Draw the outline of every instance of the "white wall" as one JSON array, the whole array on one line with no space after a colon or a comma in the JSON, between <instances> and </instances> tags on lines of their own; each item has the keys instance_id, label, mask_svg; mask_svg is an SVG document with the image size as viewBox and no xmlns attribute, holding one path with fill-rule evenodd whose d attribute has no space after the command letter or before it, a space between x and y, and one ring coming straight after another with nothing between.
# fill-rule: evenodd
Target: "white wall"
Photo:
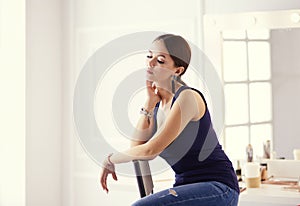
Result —
<instances>
[{"instance_id":1,"label":"white wall","mask_svg":"<svg viewBox=\"0 0 300 206\"><path fill-rule=\"evenodd\" d=\"M298 0L204 0L205 12L205 14L215 14L230 13L251 12L263 11L278 10L282 10L299 9L300 7L300 1Z\"/></svg>"},{"instance_id":2,"label":"white wall","mask_svg":"<svg viewBox=\"0 0 300 206\"><path fill-rule=\"evenodd\" d=\"M192 33L188 33L191 37L200 41L201 37L200 28L201 22L199 10L199 2L195 1L187 7L187 11L178 12L186 4L181 1L154 2L150 4L139 1L82 1L68 0L62 2L58 0L47 1L30 0L26 2L26 123L26 204L31 206L40 205L86 205L90 203L97 205L102 204L105 198L109 205L113 201L119 201L116 195L106 196L99 188L98 177L99 167L85 156L81 154L85 162L83 165L73 161L78 153L83 153L74 131L72 112L72 102L74 83L78 74L74 69L82 67L76 63L83 64L84 58L88 57L90 49L100 45L92 45L83 51L84 55L82 61L76 60L76 38L77 32L87 29L94 29L103 31L103 36L98 36L99 42L103 43L111 38L121 35L124 30L136 31L138 29L144 30L169 28L177 24L177 21L186 22L194 29ZM81 179L81 170L90 171L86 178ZM112 185L121 194L129 188L120 189ZM106 35L119 29L121 29L111 36ZM137 190L129 189L138 197Z\"/></svg>"},{"instance_id":3,"label":"white wall","mask_svg":"<svg viewBox=\"0 0 300 206\"><path fill-rule=\"evenodd\" d=\"M62 97L61 124L61 135L62 133L61 144L62 149L61 152L61 174L60 178L61 194L61 206L73 206L72 196L73 190L72 173L73 149L72 145L74 140L73 139L75 135L72 130L73 126L72 105L73 104L72 99L73 95L72 90L73 90L72 77L74 73L73 69L73 61L72 57L74 53L73 36L74 27L73 10L74 12L73 4L73 0L66 0L62 2L61 12L63 11L61 22L62 26L62 40L63 44L61 48L62 61L61 86Z\"/></svg>"},{"instance_id":4,"label":"white wall","mask_svg":"<svg viewBox=\"0 0 300 206\"><path fill-rule=\"evenodd\" d=\"M187 5L186 1L176 1L172 0L147 2L138 0L120 1L112 0L67 0L63 1L55 0L26 0L26 7L27 18L26 23L26 68L26 88L26 122L26 203L31 206L40 205L70 206L79 205L101 205L105 201L113 203L114 199L105 195L99 188L97 176L100 168L85 156L81 156L85 164L78 164L75 159L75 155L82 152L75 135L72 114L72 100L74 84L78 73L73 68L80 68L95 46L86 44L81 54L82 59L76 59L77 31L99 30L103 32L99 37L98 46L110 39L122 34L122 30L133 31L138 28L145 30L153 28L171 28L179 22L186 22L193 25L195 32L189 34L200 46L202 42L202 9L200 1L196 0L192 1ZM264 10L271 10L293 8L299 7L299 1L283 1L279 0L259 1L247 1L239 3L241 1L205 0L205 13L222 12L220 13ZM81 175L80 170L91 171L87 176ZM112 31L116 31L112 37L107 34ZM82 181L81 177L87 178L86 182ZM112 188L119 188L116 183Z\"/></svg>"},{"instance_id":5,"label":"white wall","mask_svg":"<svg viewBox=\"0 0 300 206\"><path fill-rule=\"evenodd\" d=\"M0 155L0 205L19 206L25 206L25 81L25 9L25 5L24 1L16 0L1 0L0 3L0 95Z\"/></svg>"},{"instance_id":6,"label":"white wall","mask_svg":"<svg viewBox=\"0 0 300 206\"><path fill-rule=\"evenodd\" d=\"M31 206L57 206L61 205L61 148L62 137L61 134L62 129L61 124L62 98L61 87L62 53L63 43L61 40L62 31L61 18L61 10L62 8L60 0L43 1L37 0L27 0L26 3L26 96L26 205Z\"/></svg>"},{"instance_id":7,"label":"white wall","mask_svg":"<svg viewBox=\"0 0 300 206\"><path fill-rule=\"evenodd\" d=\"M65 168L63 172L63 205L77 206L88 205L128 205L139 198L138 190L135 179L120 176L117 183L110 182L111 191L109 195L105 194L100 187L98 178L100 167L87 157L80 145L77 138L73 122L72 111L72 99L75 85L79 72L87 59L93 52L103 44L115 38L127 33L151 30L159 30L169 32L178 32L201 46L202 36L201 30L202 20L202 8L199 0L194 0L189 3L179 0L172 0L162 1L156 0L149 2L137 0L120 1L114 0L105 0L97 1L93 0L79 1L73 1L71 0L64 3L63 36L64 54L63 69L63 123L63 167Z\"/></svg>"}]
</instances>

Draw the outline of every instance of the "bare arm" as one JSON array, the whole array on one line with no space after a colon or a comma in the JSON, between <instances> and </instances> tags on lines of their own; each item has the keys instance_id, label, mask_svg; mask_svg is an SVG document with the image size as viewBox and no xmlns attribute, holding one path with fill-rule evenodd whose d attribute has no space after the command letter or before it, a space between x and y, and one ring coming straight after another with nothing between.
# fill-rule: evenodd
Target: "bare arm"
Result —
<instances>
[{"instance_id":1,"label":"bare arm","mask_svg":"<svg viewBox=\"0 0 300 206\"><path fill-rule=\"evenodd\" d=\"M190 90L186 90L181 93L175 102L164 124L161 128L150 140L143 144L137 145L123 152L115 154L111 156L111 161L116 164L121 163L128 162L134 160L145 160L152 159L162 152L170 143L172 143L190 121L196 119L203 116L205 110L205 106L202 99L199 94L194 94L195 92Z\"/></svg>"},{"instance_id":2,"label":"bare arm","mask_svg":"<svg viewBox=\"0 0 300 206\"><path fill-rule=\"evenodd\" d=\"M145 143L150 139L152 134L154 123L153 117L149 119L146 115L141 115L138 122L132 138L131 141L131 147L137 146Z\"/></svg>"},{"instance_id":3,"label":"bare arm","mask_svg":"<svg viewBox=\"0 0 300 206\"><path fill-rule=\"evenodd\" d=\"M132 138L131 143L131 147L137 146L146 143L151 137L154 125L154 121L152 117L150 119L146 116L145 115L141 115ZM153 114L153 113L155 106L160 100L161 99L155 92L156 87L154 85L153 86L151 81L146 81L147 90L148 96L148 98L144 106L145 109L149 112Z\"/></svg>"},{"instance_id":4,"label":"bare arm","mask_svg":"<svg viewBox=\"0 0 300 206\"><path fill-rule=\"evenodd\" d=\"M139 148L139 146L143 145L148 141L152 134L152 130L153 128L154 122L153 118L149 119L147 116L143 115L142 114L139 120L135 131L133 135L133 139L131 141L131 148ZM102 186L103 190L107 191L108 192L109 191L107 185L107 178L110 173L115 181L116 179L117 181L117 175L116 177L114 162L111 162L112 155L111 157L106 158L103 163L104 166L100 176L100 183ZM155 92L155 87L150 81L146 81L147 90L148 94L148 99L145 104L145 108L148 112L152 112L153 113L154 108L157 102L159 102L161 98ZM119 162L127 162L133 160L132 158L126 158L127 155L120 155L124 153L120 153L119 155L115 154L119 160Z\"/></svg>"},{"instance_id":5,"label":"bare arm","mask_svg":"<svg viewBox=\"0 0 300 206\"><path fill-rule=\"evenodd\" d=\"M112 176L116 181L117 179L114 169L114 164L128 162L134 160L147 160L152 159L162 152L169 144L173 142L176 138L182 131L188 123L188 122L192 120L196 120L202 117L205 111L205 105L202 98L198 94L194 95L195 91L187 90L181 93L175 102L164 124L155 134L150 140L145 143L143 139L133 143L131 148L123 152L118 153L114 154L105 160L104 165L108 165L103 170L100 180L103 189L108 192L107 183L107 178L108 174L112 174ZM141 119L139 123L139 127L143 128L147 128L147 121ZM150 127L151 122L148 122L149 126L148 128L152 128Z\"/></svg>"}]
</instances>

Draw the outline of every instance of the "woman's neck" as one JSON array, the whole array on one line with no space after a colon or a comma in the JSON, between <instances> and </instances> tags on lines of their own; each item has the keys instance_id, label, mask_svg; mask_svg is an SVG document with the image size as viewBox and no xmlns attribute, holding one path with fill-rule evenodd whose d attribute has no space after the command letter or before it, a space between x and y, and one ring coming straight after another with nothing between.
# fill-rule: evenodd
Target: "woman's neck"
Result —
<instances>
[{"instance_id":1,"label":"woman's neck","mask_svg":"<svg viewBox=\"0 0 300 206\"><path fill-rule=\"evenodd\" d=\"M162 88L158 88L158 94L161 98L162 108L163 108L169 104L172 100L175 94L174 95L171 90ZM175 86L175 92L176 94L176 91L183 85L176 83Z\"/></svg>"}]
</instances>

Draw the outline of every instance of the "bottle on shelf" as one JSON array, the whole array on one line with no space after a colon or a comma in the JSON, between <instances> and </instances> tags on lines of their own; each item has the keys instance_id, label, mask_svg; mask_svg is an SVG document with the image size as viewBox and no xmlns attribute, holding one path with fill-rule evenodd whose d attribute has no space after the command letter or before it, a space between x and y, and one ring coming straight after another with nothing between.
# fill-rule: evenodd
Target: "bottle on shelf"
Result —
<instances>
[{"instance_id":1,"label":"bottle on shelf","mask_svg":"<svg viewBox=\"0 0 300 206\"><path fill-rule=\"evenodd\" d=\"M240 163L240 160L237 160L237 166L235 171L237 176L238 181L242 181L242 175Z\"/></svg>"},{"instance_id":2,"label":"bottle on shelf","mask_svg":"<svg viewBox=\"0 0 300 206\"><path fill-rule=\"evenodd\" d=\"M252 162L253 160L253 149L251 144L248 144L247 148L246 146L246 152L247 162Z\"/></svg>"}]
</instances>

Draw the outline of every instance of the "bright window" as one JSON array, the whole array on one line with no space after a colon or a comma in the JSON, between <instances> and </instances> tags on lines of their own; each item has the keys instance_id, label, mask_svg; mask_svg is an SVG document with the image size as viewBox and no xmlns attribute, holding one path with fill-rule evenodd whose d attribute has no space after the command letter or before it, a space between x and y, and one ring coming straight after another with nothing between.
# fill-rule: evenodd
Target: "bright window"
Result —
<instances>
[{"instance_id":1,"label":"bright window","mask_svg":"<svg viewBox=\"0 0 300 206\"><path fill-rule=\"evenodd\" d=\"M247 64L246 47L246 43L241 41L225 41L223 44L223 54L224 80L227 81L243 81L247 80ZM237 66L232 66L232 65L236 65Z\"/></svg>"},{"instance_id":2,"label":"bright window","mask_svg":"<svg viewBox=\"0 0 300 206\"><path fill-rule=\"evenodd\" d=\"M226 125L242 124L246 124L247 123L249 119L248 108L248 101L249 103L247 91L248 89L247 84L226 84L224 88L225 96L225 103L226 101L225 108L225 121ZM238 97L238 102L237 100Z\"/></svg>"},{"instance_id":3,"label":"bright window","mask_svg":"<svg viewBox=\"0 0 300 206\"><path fill-rule=\"evenodd\" d=\"M230 30L222 32L223 45L222 46L222 74L224 86L225 104L225 126L223 140L225 150L231 159L244 159L246 154L245 149L248 144L252 144L254 151L254 158L262 157L263 153L263 143L268 140L272 140L272 102L270 56L269 30L249 30L245 31L241 30L238 31Z\"/></svg>"}]
</instances>

